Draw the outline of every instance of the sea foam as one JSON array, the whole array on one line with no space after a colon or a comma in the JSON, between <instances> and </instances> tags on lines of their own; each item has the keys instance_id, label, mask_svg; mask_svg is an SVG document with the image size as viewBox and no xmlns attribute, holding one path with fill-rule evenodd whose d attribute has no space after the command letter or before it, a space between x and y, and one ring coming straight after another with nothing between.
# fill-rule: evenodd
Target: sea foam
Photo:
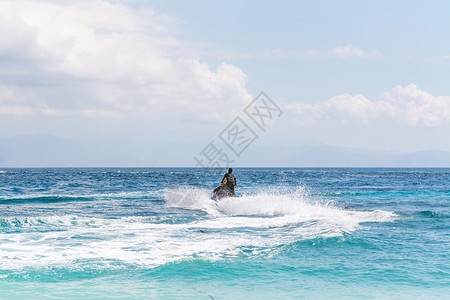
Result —
<instances>
[{"instance_id":1,"label":"sea foam","mask_svg":"<svg viewBox=\"0 0 450 300\"><path fill-rule=\"evenodd\" d=\"M390 212L380 210L372 211L360 211L348 210L335 206L331 203L312 202L304 191L298 189L291 193L284 191L261 191L251 195L223 199L217 202L210 199L208 191L194 188L180 190L167 190L165 195L166 205L170 209L202 212L204 216L181 222L169 215L163 220L157 216L132 216L116 218L97 218L90 216L73 215L5 218L1 219L0 243L0 268L9 270L30 267L50 267L85 268L94 265L98 268L118 268L132 265L145 268L153 268L167 263L194 258L213 260L225 258L270 255L291 244L307 239L332 237L350 233L366 222L387 222L395 219L396 215Z\"/></svg>"}]
</instances>

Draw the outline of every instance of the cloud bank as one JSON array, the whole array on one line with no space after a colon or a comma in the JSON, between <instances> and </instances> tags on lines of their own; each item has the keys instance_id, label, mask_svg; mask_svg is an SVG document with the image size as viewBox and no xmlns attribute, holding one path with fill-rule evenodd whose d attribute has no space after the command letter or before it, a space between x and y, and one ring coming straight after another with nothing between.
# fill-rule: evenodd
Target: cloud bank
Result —
<instances>
[{"instance_id":1,"label":"cloud bank","mask_svg":"<svg viewBox=\"0 0 450 300\"><path fill-rule=\"evenodd\" d=\"M207 63L200 61L198 46L194 43L183 41L177 38L177 20L151 9L135 9L122 5L100 0L78 1L0 1L0 115L21 116L37 115L121 118L125 116L136 118L158 117L164 114L194 114L205 121L219 118L216 107L231 105L242 108L251 98L246 88L246 76L242 70L230 64L223 63L213 70Z\"/></svg>"},{"instance_id":2,"label":"cloud bank","mask_svg":"<svg viewBox=\"0 0 450 300\"><path fill-rule=\"evenodd\" d=\"M322 51L318 49L301 50L289 48L276 48L261 52L256 52L250 53L234 51L219 51L217 56L230 59L250 59L259 58L282 59L305 59L318 57L323 58L329 58L342 59L347 58L370 59L374 59L383 57L383 54L378 50L374 50L368 51L353 45L350 44L334 48L327 51Z\"/></svg>"},{"instance_id":3,"label":"cloud bank","mask_svg":"<svg viewBox=\"0 0 450 300\"><path fill-rule=\"evenodd\" d=\"M287 109L292 110L299 118L300 122L313 124L328 119L334 119L344 123L368 124L373 121L380 120L392 120L399 123L411 126L430 127L438 126L446 122L450 122L450 96L435 96L417 88L416 84L410 84L404 87L399 85L394 87L392 91L383 93L380 100L372 100L368 99L362 95L356 95L344 94L316 104L310 104L298 102L288 105Z\"/></svg>"},{"instance_id":4,"label":"cloud bank","mask_svg":"<svg viewBox=\"0 0 450 300\"><path fill-rule=\"evenodd\" d=\"M343 46L334 48L328 51L328 55L334 57L345 58L349 57L368 58L378 58L382 57L382 53L381 52L377 50L367 51L364 50L359 47L350 44Z\"/></svg>"}]
</instances>

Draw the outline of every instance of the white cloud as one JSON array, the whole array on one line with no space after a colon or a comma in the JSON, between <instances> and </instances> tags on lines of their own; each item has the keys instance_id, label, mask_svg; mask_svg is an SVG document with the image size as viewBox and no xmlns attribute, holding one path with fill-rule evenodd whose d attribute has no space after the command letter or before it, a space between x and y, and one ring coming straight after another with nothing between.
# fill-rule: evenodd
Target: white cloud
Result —
<instances>
[{"instance_id":1,"label":"white cloud","mask_svg":"<svg viewBox=\"0 0 450 300\"><path fill-rule=\"evenodd\" d=\"M450 61L450 55L443 55L439 56L435 56L427 57L426 60L427 61L435 63L441 63L445 62Z\"/></svg>"},{"instance_id":2,"label":"white cloud","mask_svg":"<svg viewBox=\"0 0 450 300\"><path fill-rule=\"evenodd\" d=\"M366 51L360 48L350 44L342 47L337 47L323 53L317 49L312 49L303 51L295 49L288 49L276 48L265 52L260 56L271 58L303 58L323 56L327 55L331 57L344 58L348 57L369 58L378 58L382 57L382 53L378 50Z\"/></svg>"},{"instance_id":3,"label":"white cloud","mask_svg":"<svg viewBox=\"0 0 450 300\"><path fill-rule=\"evenodd\" d=\"M20 94L12 88L6 86L0 85L0 115L7 115L26 116L33 115L33 110L25 104L26 100L25 96Z\"/></svg>"},{"instance_id":4,"label":"white cloud","mask_svg":"<svg viewBox=\"0 0 450 300\"><path fill-rule=\"evenodd\" d=\"M445 122L450 122L450 96L435 96L419 89L413 83L404 87L399 85L393 88L391 92L384 92L381 100L372 101L361 95L356 95L344 94L316 104L308 104L299 102L288 105L288 109L293 110L300 118L304 123L315 123L321 120L332 119L336 119L344 123L352 122L362 124L368 124L372 121L384 119L390 119L400 123L412 126L421 126L428 127L437 126Z\"/></svg>"},{"instance_id":5,"label":"white cloud","mask_svg":"<svg viewBox=\"0 0 450 300\"><path fill-rule=\"evenodd\" d=\"M316 57L320 55L322 51L315 49L305 50L301 50L289 48L290 49L277 48L268 50L255 52L244 52L232 50L219 50L205 51L204 54L205 55L223 59L266 59L303 59L307 58Z\"/></svg>"},{"instance_id":6,"label":"white cloud","mask_svg":"<svg viewBox=\"0 0 450 300\"><path fill-rule=\"evenodd\" d=\"M354 45L348 44L348 45L327 50L329 51L316 49L302 50L290 48L276 48L264 51L254 52L242 52L231 50L221 51L213 51L213 56L228 59L259 59L263 58L276 59L296 59L321 58L331 57L334 58L346 58L353 57L367 59L381 58L383 55L379 50L366 51ZM211 51L210 51L204 54L207 55L211 55Z\"/></svg>"},{"instance_id":7,"label":"white cloud","mask_svg":"<svg viewBox=\"0 0 450 300\"><path fill-rule=\"evenodd\" d=\"M349 44L344 46L334 48L328 51L329 56L343 58L349 57L368 58L378 58L382 56L382 54L379 50L366 51L356 46Z\"/></svg>"},{"instance_id":8,"label":"white cloud","mask_svg":"<svg viewBox=\"0 0 450 300\"><path fill-rule=\"evenodd\" d=\"M312 49L310 50L302 51L294 49L286 49L276 48L271 50L267 51L262 54L263 57L274 58L301 58L314 57L319 55L321 51Z\"/></svg>"},{"instance_id":9,"label":"white cloud","mask_svg":"<svg viewBox=\"0 0 450 300\"><path fill-rule=\"evenodd\" d=\"M14 97L8 96L8 101L1 102L0 114L22 115L30 114L57 116L112 117L141 117L160 116L164 113L175 114L197 114L199 118L212 119L219 117L216 108L236 104L241 109L251 98L246 89L246 76L239 68L222 62L214 71L198 58L196 45L176 38L177 20L151 9L135 9L119 4L114 4L101 0L77 1L0 1L0 76L8 79L2 89L14 92Z\"/></svg>"}]
</instances>

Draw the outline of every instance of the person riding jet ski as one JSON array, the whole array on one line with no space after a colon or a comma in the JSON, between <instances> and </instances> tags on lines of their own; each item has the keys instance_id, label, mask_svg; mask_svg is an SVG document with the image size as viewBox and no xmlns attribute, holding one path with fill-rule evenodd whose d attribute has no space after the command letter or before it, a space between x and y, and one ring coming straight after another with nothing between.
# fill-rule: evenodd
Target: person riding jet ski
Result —
<instances>
[{"instance_id":1,"label":"person riding jet ski","mask_svg":"<svg viewBox=\"0 0 450 300\"><path fill-rule=\"evenodd\" d=\"M232 168L229 168L227 173L224 176L221 182L221 185L214 189L211 198L214 200L219 200L226 197L236 197L235 193L236 179L234 175L233 173L232 175Z\"/></svg>"}]
</instances>

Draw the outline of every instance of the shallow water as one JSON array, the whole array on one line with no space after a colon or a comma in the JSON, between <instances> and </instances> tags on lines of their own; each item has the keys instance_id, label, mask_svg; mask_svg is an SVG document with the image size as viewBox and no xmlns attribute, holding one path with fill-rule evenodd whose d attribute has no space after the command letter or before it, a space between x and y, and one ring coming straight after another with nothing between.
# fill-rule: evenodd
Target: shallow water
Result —
<instances>
[{"instance_id":1,"label":"shallow water","mask_svg":"<svg viewBox=\"0 0 450 300\"><path fill-rule=\"evenodd\" d=\"M450 169L330 169L244 168L234 170L238 180L237 197L215 202L209 199L210 193L222 177L223 170L213 169L151 168L119 169L0 169L0 299L74 298L101 299L107 298L268 299L330 298L341 299L418 299L445 299L450 293L450 209Z\"/></svg>"}]
</instances>

